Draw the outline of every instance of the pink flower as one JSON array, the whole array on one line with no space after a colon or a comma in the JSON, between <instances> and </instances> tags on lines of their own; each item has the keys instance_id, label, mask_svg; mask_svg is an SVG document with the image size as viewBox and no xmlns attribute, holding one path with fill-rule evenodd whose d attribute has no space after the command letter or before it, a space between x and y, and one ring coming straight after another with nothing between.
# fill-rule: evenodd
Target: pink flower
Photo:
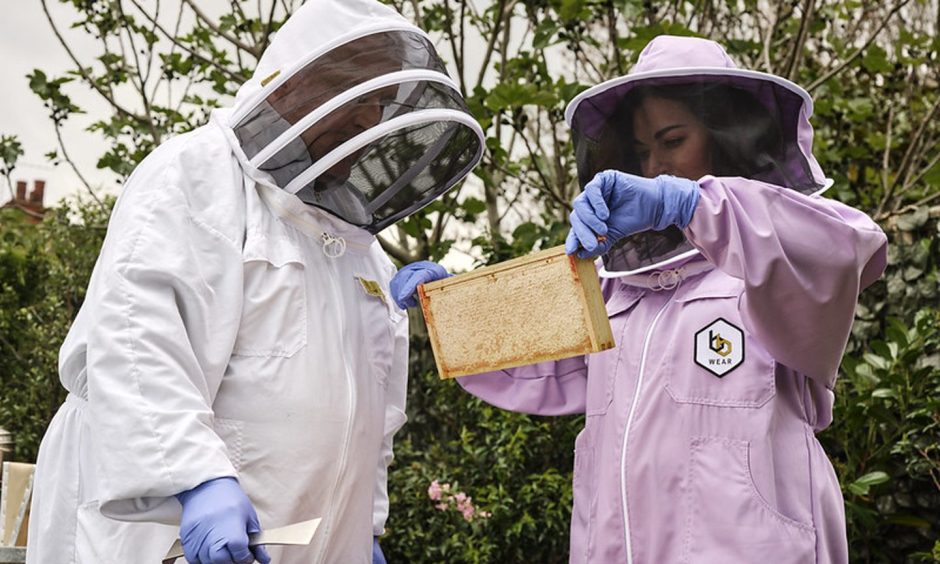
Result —
<instances>
[{"instance_id":1,"label":"pink flower","mask_svg":"<svg viewBox=\"0 0 940 564\"><path fill-rule=\"evenodd\" d=\"M430 499L438 502L441 498L441 493L442 489L438 481L434 479L431 483L427 491Z\"/></svg>"},{"instance_id":2,"label":"pink flower","mask_svg":"<svg viewBox=\"0 0 940 564\"><path fill-rule=\"evenodd\" d=\"M472 505L468 505L463 508L462 512L463 516L466 521L472 521L475 509Z\"/></svg>"},{"instance_id":3,"label":"pink flower","mask_svg":"<svg viewBox=\"0 0 940 564\"><path fill-rule=\"evenodd\" d=\"M451 493L451 485L448 483L441 484L438 480L433 480L429 486L427 492L430 499L439 502L433 506L441 511L452 509L460 513L467 522L472 522L474 518L487 518L491 516L491 513L479 510L473 505L472 498L462 491L456 491L456 493Z\"/></svg>"}]
</instances>

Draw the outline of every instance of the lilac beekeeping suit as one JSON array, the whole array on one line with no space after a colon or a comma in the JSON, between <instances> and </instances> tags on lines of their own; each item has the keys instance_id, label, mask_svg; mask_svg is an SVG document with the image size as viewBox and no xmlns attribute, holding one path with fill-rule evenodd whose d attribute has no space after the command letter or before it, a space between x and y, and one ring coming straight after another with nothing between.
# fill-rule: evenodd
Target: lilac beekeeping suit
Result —
<instances>
[{"instance_id":1,"label":"lilac beekeeping suit","mask_svg":"<svg viewBox=\"0 0 940 564\"><path fill-rule=\"evenodd\" d=\"M790 140L776 167L767 167L762 179L708 176L698 179L702 193L681 245L654 264L633 264L633 274L612 276L606 263L602 288L617 347L598 354L461 378L462 387L493 405L520 412L548 415L586 413L585 427L576 440L570 562L603 563L840 563L848 560L843 501L835 472L814 434L831 424L836 375L853 320L858 294L880 276L886 264L886 236L866 214L815 194L830 184L812 155L811 101L802 89L777 77L737 69L718 44L700 39L659 37L645 49L632 74L592 88L573 101L567 113L577 142L602 138L598 131L612 100L643 80L723 81L745 89L780 116L783 137Z\"/></svg>"}]
</instances>

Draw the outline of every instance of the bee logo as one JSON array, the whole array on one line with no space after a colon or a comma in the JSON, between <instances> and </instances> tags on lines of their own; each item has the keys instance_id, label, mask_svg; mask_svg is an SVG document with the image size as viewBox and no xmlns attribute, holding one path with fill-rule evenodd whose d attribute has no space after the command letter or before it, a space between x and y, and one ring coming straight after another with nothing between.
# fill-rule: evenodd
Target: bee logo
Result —
<instances>
[{"instance_id":1,"label":"bee logo","mask_svg":"<svg viewBox=\"0 0 940 564\"><path fill-rule=\"evenodd\" d=\"M722 338L720 334L716 334L709 330L709 346L711 350L722 357L725 357L732 353L733 347L731 341Z\"/></svg>"},{"instance_id":2,"label":"bee logo","mask_svg":"<svg viewBox=\"0 0 940 564\"><path fill-rule=\"evenodd\" d=\"M720 378L724 376L742 364L744 360L744 335L741 329L722 318L718 318L695 334L695 363Z\"/></svg>"}]
</instances>

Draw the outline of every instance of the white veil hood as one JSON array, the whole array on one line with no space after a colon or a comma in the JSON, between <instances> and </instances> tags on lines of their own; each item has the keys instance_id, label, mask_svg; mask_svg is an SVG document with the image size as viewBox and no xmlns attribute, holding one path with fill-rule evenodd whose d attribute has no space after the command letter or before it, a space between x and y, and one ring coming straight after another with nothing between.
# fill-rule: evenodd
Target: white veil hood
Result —
<instances>
[{"instance_id":1,"label":"white veil hood","mask_svg":"<svg viewBox=\"0 0 940 564\"><path fill-rule=\"evenodd\" d=\"M484 141L482 129L470 113L457 85L451 80L429 37L391 8L374 0L310 0L298 9L275 34L250 80L239 88L233 108L213 116L230 134L226 135L245 172L256 181L275 186L354 225L374 233L429 204L463 179L481 159Z\"/></svg>"}]
</instances>

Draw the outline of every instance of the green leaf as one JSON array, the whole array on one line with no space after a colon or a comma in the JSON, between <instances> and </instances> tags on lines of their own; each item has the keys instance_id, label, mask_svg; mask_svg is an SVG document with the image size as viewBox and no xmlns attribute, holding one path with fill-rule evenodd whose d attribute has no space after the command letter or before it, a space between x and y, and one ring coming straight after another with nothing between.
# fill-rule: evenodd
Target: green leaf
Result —
<instances>
[{"instance_id":1,"label":"green leaf","mask_svg":"<svg viewBox=\"0 0 940 564\"><path fill-rule=\"evenodd\" d=\"M864 120L872 115L874 108L874 103L871 98L865 97L863 98L855 98L848 101L847 106L852 118L858 120Z\"/></svg>"},{"instance_id":2,"label":"green leaf","mask_svg":"<svg viewBox=\"0 0 940 564\"><path fill-rule=\"evenodd\" d=\"M585 19L589 16L590 12L585 6L586 0L561 0L561 6L558 11L560 19L565 20Z\"/></svg>"},{"instance_id":3,"label":"green leaf","mask_svg":"<svg viewBox=\"0 0 940 564\"><path fill-rule=\"evenodd\" d=\"M558 102L558 97L554 92L542 90L534 84L520 83L501 83L491 90L484 103L489 109L496 111L517 108L527 105L534 105L542 107L554 107Z\"/></svg>"},{"instance_id":4,"label":"green leaf","mask_svg":"<svg viewBox=\"0 0 940 564\"><path fill-rule=\"evenodd\" d=\"M537 229L536 225L531 222L526 222L521 224L513 231L512 236L515 238L531 237L536 233Z\"/></svg>"},{"instance_id":5,"label":"green leaf","mask_svg":"<svg viewBox=\"0 0 940 564\"><path fill-rule=\"evenodd\" d=\"M847 489L851 492L857 495L867 495L869 492L872 486L887 482L891 478L884 472L880 471L876 471L864 475L847 486Z\"/></svg>"},{"instance_id":6,"label":"green leaf","mask_svg":"<svg viewBox=\"0 0 940 564\"><path fill-rule=\"evenodd\" d=\"M871 364L865 363L859 363L855 369L855 373L863 379L866 382L871 385L874 385L880 382L880 379L874 372Z\"/></svg>"},{"instance_id":7,"label":"green leaf","mask_svg":"<svg viewBox=\"0 0 940 564\"><path fill-rule=\"evenodd\" d=\"M861 477L856 479L854 483L867 486L872 486L887 482L891 479L888 474L882 471L875 471L866 474Z\"/></svg>"},{"instance_id":8,"label":"green leaf","mask_svg":"<svg viewBox=\"0 0 940 564\"><path fill-rule=\"evenodd\" d=\"M886 370L890 367L890 363L884 358L873 353L864 353L863 358L867 363L877 369L882 370Z\"/></svg>"},{"instance_id":9,"label":"green leaf","mask_svg":"<svg viewBox=\"0 0 940 564\"><path fill-rule=\"evenodd\" d=\"M545 19L537 25L533 40L533 49L543 49L558 41L556 35L559 29L559 25L554 21L549 19Z\"/></svg>"},{"instance_id":10,"label":"green leaf","mask_svg":"<svg viewBox=\"0 0 940 564\"><path fill-rule=\"evenodd\" d=\"M922 179L924 183L929 186L936 187L940 187L940 161L931 167L924 175Z\"/></svg>"},{"instance_id":11,"label":"green leaf","mask_svg":"<svg viewBox=\"0 0 940 564\"><path fill-rule=\"evenodd\" d=\"M931 522L923 518L912 515L894 515L886 519L887 522L904 526L925 529L930 529L932 526Z\"/></svg>"},{"instance_id":12,"label":"green leaf","mask_svg":"<svg viewBox=\"0 0 940 564\"><path fill-rule=\"evenodd\" d=\"M898 229L902 231L912 231L923 226L929 218L929 211L927 207L921 207L915 211L898 217L896 224Z\"/></svg>"},{"instance_id":13,"label":"green leaf","mask_svg":"<svg viewBox=\"0 0 940 564\"><path fill-rule=\"evenodd\" d=\"M885 73L891 70L892 64L888 61L886 51L878 45L872 45L867 49L863 58L862 63L865 69L872 73Z\"/></svg>"},{"instance_id":14,"label":"green leaf","mask_svg":"<svg viewBox=\"0 0 940 564\"><path fill-rule=\"evenodd\" d=\"M483 213L486 209L486 203L476 198L468 197L461 204L465 211L470 214L478 214Z\"/></svg>"},{"instance_id":15,"label":"green leaf","mask_svg":"<svg viewBox=\"0 0 940 564\"><path fill-rule=\"evenodd\" d=\"M2 162L2 171L4 176L8 176L15 167L19 157L23 155L22 145L15 135L2 135L0 138L0 162Z\"/></svg>"}]
</instances>

